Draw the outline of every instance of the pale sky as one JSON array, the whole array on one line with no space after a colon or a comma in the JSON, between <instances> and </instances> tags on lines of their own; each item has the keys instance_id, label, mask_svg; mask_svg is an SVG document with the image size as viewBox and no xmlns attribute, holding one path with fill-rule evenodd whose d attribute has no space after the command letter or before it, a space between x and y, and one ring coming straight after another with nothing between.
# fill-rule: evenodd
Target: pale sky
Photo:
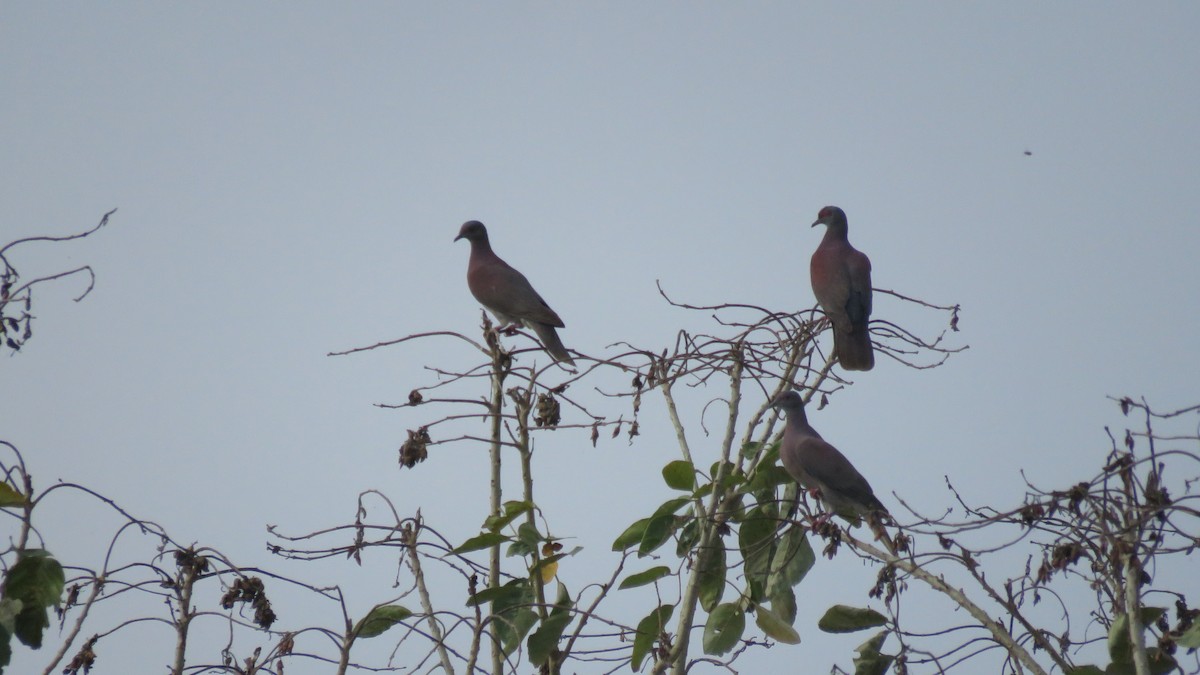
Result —
<instances>
[{"instance_id":1,"label":"pale sky","mask_svg":"<svg viewBox=\"0 0 1200 675\"><path fill-rule=\"evenodd\" d=\"M872 257L875 286L963 308L957 343L971 346L938 370L914 372L886 358L809 419L867 475L886 505L899 495L935 512L951 505L944 474L985 504L1017 505L1024 491L1020 470L1054 488L1093 476L1109 447L1103 427L1124 424L1109 396L1134 395L1170 410L1196 403L1200 214L1200 5L1193 3L606 3L8 3L0 12L0 240L82 231L119 206L108 227L82 242L20 246L9 257L27 279L88 263L97 271L96 291L78 305L79 278L37 290L33 339L19 354L0 357L0 437L19 446L39 486L61 479L86 484L174 535L316 583L345 585L353 613L394 595L395 560L379 553L355 565L286 566L263 550L267 523L296 534L353 520L356 494L374 487L459 541L476 533L487 509L485 449L442 445L416 471L398 469L396 448L437 410L378 410L435 379L423 366L468 367L474 355L453 343L428 343L329 359L325 354L433 329L477 333L479 308L464 284L468 244L451 242L463 220L483 220L498 254L523 271L566 322L566 346L597 356L619 339L657 350L703 319L665 307L653 282L690 303L750 302L789 312L813 305L806 264L822 233L808 226L826 203L846 209L852 242ZM657 470L678 455L659 407L647 407L636 444L558 433L542 440L540 501L555 531L585 550L563 564L561 576L573 591L612 570L611 540L669 496ZM863 635L825 636L815 622L830 603L864 604L875 572L846 556L819 563L799 589L801 645L754 650L737 663L743 673L846 668ZM48 547L67 563L98 566L114 523L85 501L65 499L37 514ZM96 673L161 672L174 646L168 628L144 626L100 644ZM874 317L928 331L931 314L878 297ZM279 590L281 622L336 624L337 614L292 609ZM42 669L46 655L17 647L12 673ZM643 595L621 619L633 624L652 607ZM292 661L287 672L325 672L321 665Z\"/></svg>"}]
</instances>

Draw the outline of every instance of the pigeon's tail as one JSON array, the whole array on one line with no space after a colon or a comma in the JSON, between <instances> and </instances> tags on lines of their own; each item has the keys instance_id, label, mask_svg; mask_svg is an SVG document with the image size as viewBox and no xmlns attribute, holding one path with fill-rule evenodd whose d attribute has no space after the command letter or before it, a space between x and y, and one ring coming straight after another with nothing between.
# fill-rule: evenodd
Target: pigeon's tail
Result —
<instances>
[{"instance_id":1,"label":"pigeon's tail","mask_svg":"<svg viewBox=\"0 0 1200 675\"><path fill-rule=\"evenodd\" d=\"M555 327L542 323L530 322L532 328L544 346L547 352L556 360L567 365L574 366L574 361L558 336Z\"/></svg>"},{"instance_id":2,"label":"pigeon's tail","mask_svg":"<svg viewBox=\"0 0 1200 675\"><path fill-rule=\"evenodd\" d=\"M834 344L839 363L844 370L851 371L867 371L872 369L874 365L874 357L872 344L869 332L863 327L856 330L844 331L834 328Z\"/></svg>"}]
</instances>

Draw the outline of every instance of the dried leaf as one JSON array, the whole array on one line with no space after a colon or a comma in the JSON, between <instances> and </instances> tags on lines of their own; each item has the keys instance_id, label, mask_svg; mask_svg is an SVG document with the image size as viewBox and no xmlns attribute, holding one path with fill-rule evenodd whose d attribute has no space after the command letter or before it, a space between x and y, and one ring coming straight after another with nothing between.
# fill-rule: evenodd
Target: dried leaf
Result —
<instances>
[{"instance_id":1,"label":"dried leaf","mask_svg":"<svg viewBox=\"0 0 1200 675\"><path fill-rule=\"evenodd\" d=\"M426 427L422 427L417 430L408 430L409 437L400 448L399 463L406 468L412 468L418 463L425 461L428 455L427 445L432 442Z\"/></svg>"}]
</instances>

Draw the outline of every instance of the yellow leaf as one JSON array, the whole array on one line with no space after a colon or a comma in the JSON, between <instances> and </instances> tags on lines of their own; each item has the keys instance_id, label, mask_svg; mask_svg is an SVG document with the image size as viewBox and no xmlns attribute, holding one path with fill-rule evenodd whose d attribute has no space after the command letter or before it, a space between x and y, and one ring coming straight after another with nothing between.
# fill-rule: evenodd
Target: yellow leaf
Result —
<instances>
[{"instance_id":1,"label":"yellow leaf","mask_svg":"<svg viewBox=\"0 0 1200 675\"><path fill-rule=\"evenodd\" d=\"M540 570L542 581L545 585L555 578L558 567L558 560L549 560L551 561L541 563ZM563 544L551 541L546 541L541 547L541 555L549 557L553 556L563 549Z\"/></svg>"},{"instance_id":2,"label":"yellow leaf","mask_svg":"<svg viewBox=\"0 0 1200 675\"><path fill-rule=\"evenodd\" d=\"M547 584L555 578L558 567L558 561L553 561L543 565L540 571L541 571L542 583Z\"/></svg>"}]
</instances>

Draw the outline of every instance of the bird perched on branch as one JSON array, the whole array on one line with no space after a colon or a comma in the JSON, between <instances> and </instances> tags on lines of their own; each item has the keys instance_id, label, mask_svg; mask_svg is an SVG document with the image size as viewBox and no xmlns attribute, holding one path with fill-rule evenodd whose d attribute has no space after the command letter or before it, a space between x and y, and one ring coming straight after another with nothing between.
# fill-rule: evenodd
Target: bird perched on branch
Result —
<instances>
[{"instance_id":1,"label":"bird perched on branch","mask_svg":"<svg viewBox=\"0 0 1200 675\"><path fill-rule=\"evenodd\" d=\"M871 264L869 258L849 244L847 219L843 210L835 206L827 206L821 209L812 227L822 223L828 229L809 262L812 288L818 302L832 324L834 336L834 352L843 370L867 371L874 367L874 358L868 323L872 309Z\"/></svg>"},{"instance_id":2,"label":"bird perched on branch","mask_svg":"<svg viewBox=\"0 0 1200 675\"><path fill-rule=\"evenodd\" d=\"M876 539L880 540L894 556L897 552L895 545L882 525L882 518L890 517L886 508L877 498L868 482L839 450L825 440L808 422L802 397L797 391L788 391L770 402L773 407L786 413L787 418L780 446L780 459L785 469L802 487L818 493L828 512L855 524L865 519Z\"/></svg>"},{"instance_id":3,"label":"bird perched on branch","mask_svg":"<svg viewBox=\"0 0 1200 675\"><path fill-rule=\"evenodd\" d=\"M467 273L468 286L475 299L495 316L500 325L499 330L522 325L534 331L547 351L556 361L574 366L574 362L555 330L566 325L534 289L524 275L509 265L492 251L485 225L473 219L463 224L455 240L466 239L472 244Z\"/></svg>"}]
</instances>

